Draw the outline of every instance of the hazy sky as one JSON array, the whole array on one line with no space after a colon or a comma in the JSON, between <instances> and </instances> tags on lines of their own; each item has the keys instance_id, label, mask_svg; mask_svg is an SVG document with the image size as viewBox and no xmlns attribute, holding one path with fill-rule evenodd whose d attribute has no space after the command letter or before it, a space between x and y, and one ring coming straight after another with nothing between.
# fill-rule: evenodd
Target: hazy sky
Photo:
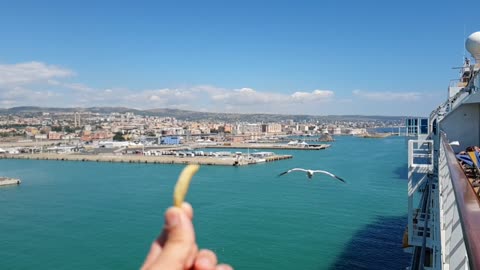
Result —
<instances>
[{"instance_id":1,"label":"hazy sky","mask_svg":"<svg viewBox=\"0 0 480 270\"><path fill-rule=\"evenodd\" d=\"M446 98L449 81L458 77L457 71L451 68L462 64L465 35L480 30L479 1L267 1L29 1L0 1L0 108L24 105L51 106L126 106L134 108L177 108L203 111L334 114L426 115Z\"/></svg>"}]
</instances>

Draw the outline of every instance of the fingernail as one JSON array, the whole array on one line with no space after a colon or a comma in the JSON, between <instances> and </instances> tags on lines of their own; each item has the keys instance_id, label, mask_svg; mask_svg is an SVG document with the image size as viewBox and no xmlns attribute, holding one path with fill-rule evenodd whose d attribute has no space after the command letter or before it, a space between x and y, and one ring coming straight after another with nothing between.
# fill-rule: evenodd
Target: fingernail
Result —
<instances>
[{"instance_id":1,"label":"fingernail","mask_svg":"<svg viewBox=\"0 0 480 270\"><path fill-rule=\"evenodd\" d=\"M179 224L180 220L179 212L173 209L169 209L166 214L166 219L165 221L167 226L169 227L173 227Z\"/></svg>"},{"instance_id":2,"label":"fingernail","mask_svg":"<svg viewBox=\"0 0 480 270\"><path fill-rule=\"evenodd\" d=\"M201 267L208 268L212 265L212 263L209 258L203 257L205 258L200 258L197 262Z\"/></svg>"}]
</instances>

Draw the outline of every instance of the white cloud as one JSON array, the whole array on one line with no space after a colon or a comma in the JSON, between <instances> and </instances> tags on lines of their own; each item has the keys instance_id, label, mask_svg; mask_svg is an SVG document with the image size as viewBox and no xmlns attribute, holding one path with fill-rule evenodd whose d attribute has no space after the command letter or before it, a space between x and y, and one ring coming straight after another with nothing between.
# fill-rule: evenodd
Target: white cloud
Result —
<instances>
[{"instance_id":1,"label":"white cloud","mask_svg":"<svg viewBox=\"0 0 480 270\"><path fill-rule=\"evenodd\" d=\"M15 100L0 100L0 106L5 107L10 107L15 106L16 102Z\"/></svg>"},{"instance_id":2,"label":"white cloud","mask_svg":"<svg viewBox=\"0 0 480 270\"><path fill-rule=\"evenodd\" d=\"M49 100L61 98L63 95L59 93L53 91L40 89L34 90L28 89L21 86L16 86L11 88L0 88L0 105L3 107L9 107L23 105L35 105L44 106L41 104L48 103ZM48 104L44 105L47 106Z\"/></svg>"},{"instance_id":3,"label":"white cloud","mask_svg":"<svg viewBox=\"0 0 480 270\"><path fill-rule=\"evenodd\" d=\"M312 103L329 100L334 96L334 92L329 90L315 90L311 92L294 92L292 95L268 92L260 92L250 88L242 88L240 89L236 89L232 91L227 90L223 90L213 95L212 98L215 101L231 105L256 105L267 104L275 106L282 106L300 103Z\"/></svg>"},{"instance_id":4,"label":"white cloud","mask_svg":"<svg viewBox=\"0 0 480 270\"><path fill-rule=\"evenodd\" d=\"M423 96L423 94L418 92L392 92L388 91L382 92L371 92L359 90L353 90L353 95L358 97L374 101L415 101L420 100Z\"/></svg>"},{"instance_id":5,"label":"white cloud","mask_svg":"<svg viewBox=\"0 0 480 270\"><path fill-rule=\"evenodd\" d=\"M193 102L197 99L200 92L194 92L190 89L176 89L162 88L164 89L142 90L135 91L131 90L114 90L110 89L109 95L118 95L123 96L129 101L134 104L138 105L149 106L155 105L160 106L173 106L187 102Z\"/></svg>"},{"instance_id":6,"label":"white cloud","mask_svg":"<svg viewBox=\"0 0 480 270\"><path fill-rule=\"evenodd\" d=\"M58 85L63 86L66 88L77 91L84 92L90 92L94 91L94 89L82 84L78 83L63 83Z\"/></svg>"},{"instance_id":7,"label":"white cloud","mask_svg":"<svg viewBox=\"0 0 480 270\"><path fill-rule=\"evenodd\" d=\"M213 101L220 104L239 105L243 105L247 106L254 105L280 103L284 102L286 100L287 96L281 94L255 91L254 89L248 88L242 88L240 89L229 90L223 89L219 89L216 94L212 95L211 97Z\"/></svg>"},{"instance_id":8,"label":"white cloud","mask_svg":"<svg viewBox=\"0 0 480 270\"><path fill-rule=\"evenodd\" d=\"M429 98L429 93L411 92L376 92L360 90L355 90L349 95L341 95L339 98L333 90L292 91L283 93L267 91L261 91L248 87L229 89L208 85L201 85L185 87L148 89L106 88L101 89L80 83L71 81L75 74L72 70L39 62L28 62L15 64L0 64L0 107L10 107L27 105L65 107L79 106L83 107L98 106L122 106L141 109L162 108L176 108L190 110L221 112L252 113L316 114L379 114L398 115L405 114L405 104L425 98L431 100L434 106L441 97ZM430 110L422 105L425 110L424 114Z\"/></svg>"},{"instance_id":9,"label":"white cloud","mask_svg":"<svg viewBox=\"0 0 480 270\"><path fill-rule=\"evenodd\" d=\"M302 102L321 101L325 101L333 97L334 96L334 92L329 90L315 90L311 92L296 92L291 95L291 96L295 101Z\"/></svg>"},{"instance_id":10,"label":"white cloud","mask_svg":"<svg viewBox=\"0 0 480 270\"><path fill-rule=\"evenodd\" d=\"M68 77L74 75L72 71L67 69L51 65L47 65L41 62L25 62L27 63L9 64L0 64L0 85L14 85L38 83L48 83L49 81L55 83L56 81L52 78L63 78Z\"/></svg>"}]
</instances>

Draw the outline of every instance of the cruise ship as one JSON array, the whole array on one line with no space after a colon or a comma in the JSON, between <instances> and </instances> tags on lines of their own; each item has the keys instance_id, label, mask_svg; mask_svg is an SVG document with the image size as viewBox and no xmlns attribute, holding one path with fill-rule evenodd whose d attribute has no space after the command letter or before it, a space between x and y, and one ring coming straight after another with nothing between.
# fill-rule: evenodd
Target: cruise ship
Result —
<instances>
[{"instance_id":1,"label":"cruise ship","mask_svg":"<svg viewBox=\"0 0 480 270\"><path fill-rule=\"evenodd\" d=\"M412 254L411 265L406 269L480 269L480 171L478 161L478 150L473 146L480 146L480 32L475 32L467 38L465 45L473 60L466 57L460 69L460 79L451 82L448 88L448 98L430 114L429 118L413 118L406 121L407 136L415 136L408 140L408 224L403 237L403 249Z\"/></svg>"}]
</instances>

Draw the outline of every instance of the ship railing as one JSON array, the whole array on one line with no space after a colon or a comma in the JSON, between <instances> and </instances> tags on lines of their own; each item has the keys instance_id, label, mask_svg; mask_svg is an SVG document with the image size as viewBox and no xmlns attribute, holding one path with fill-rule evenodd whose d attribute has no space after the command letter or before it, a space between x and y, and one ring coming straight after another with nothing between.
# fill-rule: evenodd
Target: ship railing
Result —
<instances>
[{"instance_id":1,"label":"ship railing","mask_svg":"<svg viewBox=\"0 0 480 270\"><path fill-rule=\"evenodd\" d=\"M462 104L465 99L466 98L472 93L466 89L468 88L464 88L458 92L455 96L451 98L450 103L450 109L452 110L454 109L461 104Z\"/></svg>"},{"instance_id":2,"label":"ship railing","mask_svg":"<svg viewBox=\"0 0 480 270\"><path fill-rule=\"evenodd\" d=\"M480 270L480 202L462 168L456 158L455 154L446 137L444 132L442 132L440 142L440 153L438 165L439 205L442 254L442 264L447 265L449 269L473 269Z\"/></svg>"},{"instance_id":3,"label":"ship railing","mask_svg":"<svg viewBox=\"0 0 480 270\"><path fill-rule=\"evenodd\" d=\"M475 85L475 80L479 81L480 83L480 79L478 79L472 80L473 83L470 83L463 86L454 96L450 97L443 103L441 105L431 112L430 117L430 119L434 118L437 115L441 117L445 116L447 114L458 106L462 104L465 99L472 94L478 91L479 87ZM449 88L451 87L453 86L449 86Z\"/></svg>"},{"instance_id":4,"label":"ship railing","mask_svg":"<svg viewBox=\"0 0 480 270\"><path fill-rule=\"evenodd\" d=\"M447 114L450 110L450 99L448 99L439 106L433 111L431 113L429 117L429 118L432 123L432 119L433 119L437 116L443 116Z\"/></svg>"},{"instance_id":5,"label":"ship railing","mask_svg":"<svg viewBox=\"0 0 480 270\"><path fill-rule=\"evenodd\" d=\"M461 79L451 79L449 82L449 87L455 86L458 85L459 82L461 82Z\"/></svg>"},{"instance_id":6,"label":"ship railing","mask_svg":"<svg viewBox=\"0 0 480 270\"><path fill-rule=\"evenodd\" d=\"M433 140L422 139L420 140L408 140L408 158L409 170L413 169L414 170L419 173L433 173Z\"/></svg>"},{"instance_id":7,"label":"ship railing","mask_svg":"<svg viewBox=\"0 0 480 270\"><path fill-rule=\"evenodd\" d=\"M432 200L432 193L435 189L432 183L432 174L428 174L425 178L423 186L419 189L421 196L419 207L420 208L411 210L413 199L413 193L409 198L409 231L408 235L409 245L414 247L412 259L411 270L419 270L432 269L435 254L431 251L435 250L436 243L435 243L433 219L434 212L432 212L431 204ZM411 177L409 180L409 187L412 180L416 177Z\"/></svg>"},{"instance_id":8,"label":"ship railing","mask_svg":"<svg viewBox=\"0 0 480 270\"><path fill-rule=\"evenodd\" d=\"M427 139L408 140L408 165L409 169L408 174L408 241L409 245L419 247L426 246L431 248L434 244L432 241L432 234L431 230L432 224L429 196L427 196L431 191L430 185L433 173L434 165L433 159L434 149L434 144L433 140ZM418 194L422 195L419 206L413 206L419 200L415 198ZM417 255L416 259L420 260L425 248Z\"/></svg>"}]
</instances>

